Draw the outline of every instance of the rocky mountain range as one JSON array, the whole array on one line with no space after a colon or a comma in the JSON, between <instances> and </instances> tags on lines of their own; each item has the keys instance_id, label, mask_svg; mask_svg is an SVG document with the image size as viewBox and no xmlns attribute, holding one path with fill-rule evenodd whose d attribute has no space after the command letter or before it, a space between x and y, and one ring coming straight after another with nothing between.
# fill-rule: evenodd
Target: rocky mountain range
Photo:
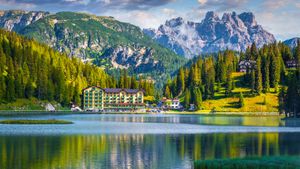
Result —
<instances>
[{"instance_id":1,"label":"rocky mountain range","mask_svg":"<svg viewBox=\"0 0 300 169\"><path fill-rule=\"evenodd\" d=\"M149 36L160 44L172 50L179 55L191 58L202 53L213 53L221 50L230 49L238 51L244 51L250 45L255 42L259 48L265 44L276 42L274 36L270 33L264 30L262 26L258 24L253 13L246 13L236 14L235 12L229 13L224 13L221 19L215 12L207 12L205 17L200 23L187 21L180 17L173 19L167 21L157 29L144 29L144 33Z\"/></svg>"},{"instance_id":2,"label":"rocky mountain range","mask_svg":"<svg viewBox=\"0 0 300 169\"><path fill-rule=\"evenodd\" d=\"M6 11L0 11L0 27L10 31L14 31L17 32L21 30L28 25L29 25L40 19L45 17L50 14L49 12L37 11L31 11L13 10L10 10Z\"/></svg>"},{"instance_id":3,"label":"rocky mountain range","mask_svg":"<svg viewBox=\"0 0 300 169\"><path fill-rule=\"evenodd\" d=\"M300 42L300 38L298 37L294 37L296 38L293 38L286 40L283 42L284 44L289 46L291 48L295 48L297 46L298 42L299 40Z\"/></svg>"},{"instance_id":4,"label":"rocky mountain range","mask_svg":"<svg viewBox=\"0 0 300 169\"><path fill-rule=\"evenodd\" d=\"M48 45L62 52L66 52L69 56L76 56L85 61L90 61L99 66L103 66L108 69L121 68L126 68L137 74L143 73L160 75L166 73L172 73L185 63L185 58L179 56L170 50L159 45L146 35L143 32L139 27L126 23L115 20L113 17L102 17L83 13L67 12L61 12L53 14L46 12L6 11L0 12L0 27L4 28L11 31L14 31Z\"/></svg>"}]
</instances>

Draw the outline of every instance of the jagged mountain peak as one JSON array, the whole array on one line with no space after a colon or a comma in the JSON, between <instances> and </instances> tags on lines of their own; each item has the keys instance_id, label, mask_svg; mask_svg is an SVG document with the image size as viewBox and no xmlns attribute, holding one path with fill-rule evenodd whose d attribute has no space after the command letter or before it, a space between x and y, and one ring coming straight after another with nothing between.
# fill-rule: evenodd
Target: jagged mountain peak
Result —
<instances>
[{"instance_id":1,"label":"jagged mountain peak","mask_svg":"<svg viewBox=\"0 0 300 169\"><path fill-rule=\"evenodd\" d=\"M167 20L165 23L166 26L172 27L176 27L181 25L185 22L184 21L182 17L176 17L178 18L174 18L170 20Z\"/></svg>"},{"instance_id":2,"label":"jagged mountain peak","mask_svg":"<svg viewBox=\"0 0 300 169\"><path fill-rule=\"evenodd\" d=\"M256 22L255 15L251 12L245 12L238 15L238 16L246 25L253 26L257 25L257 20Z\"/></svg>"},{"instance_id":3,"label":"jagged mountain peak","mask_svg":"<svg viewBox=\"0 0 300 169\"><path fill-rule=\"evenodd\" d=\"M300 37L295 37L284 41L283 43L287 45L291 48L295 48L298 44L299 41L300 43Z\"/></svg>"},{"instance_id":4,"label":"jagged mountain peak","mask_svg":"<svg viewBox=\"0 0 300 169\"><path fill-rule=\"evenodd\" d=\"M270 33L264 30L262 26L257 24L254 14L250 12L246 12L239 14L235 12L228 13L224 13L220 19L216 12L208 11L201 22L186 21L182 18L175 18L168 21L163 25L162 25L156 30L149 30L145 29L144 32L162 45L169 48L178 54L186 57L191 58L202 53L212 53L227 49L242 51L246 50L252 43L256 43L258 47L262 47L264 44L276 42L274 36Z\"/></svg>"},{"instance_id":5,"label":"jagged mountain peak","mask_svg":"<svg viewBox=\"0 0 300 169\"><path fill-rule=\"evenodd\" d=\"M204 22L206 22L211 21L209 22L213 21L217 21L220 20L218 14L213 11L208 11L210 12L207 12L203 21Z\"/></svg>"},{"instance_id":6,"label":"jagged mountain peak","mask_svg":"<svg viewBox=\"0 0 300 169\"><path fill-rule=\"evenodd\" d=\"M15 31L17 32L27 26L49 15L50 14L49 12L37 11L33 11L15 10L3 10L5 11L0 11L0 27L1 27L10 31Z\"/></svg>"}]
</instances>

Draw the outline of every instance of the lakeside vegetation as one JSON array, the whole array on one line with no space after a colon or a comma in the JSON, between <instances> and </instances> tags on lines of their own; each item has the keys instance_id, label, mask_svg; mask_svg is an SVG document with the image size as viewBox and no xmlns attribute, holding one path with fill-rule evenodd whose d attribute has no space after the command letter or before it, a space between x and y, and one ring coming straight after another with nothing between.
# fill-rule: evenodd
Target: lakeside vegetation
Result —
<instances>
[{"instance_id":1,"label":"lakeside vegetation","mask_svg":"<svg viewBox=\"0 0 300 169\"><path fill-rule=\"evenodd\" d=\"M201 103L201 111L209 111L213 110L216 112L278 112L278 94L274 90L276 89L271 88L269 93L261 93L260 95L256 95L252 94L251 89L242 86L242 81L245 73L239 72L235 72L231 74L233 80L235 84L235 88L231 92L231 96L229 97L226 96L226 87L222 87L217 90L214 95L214 98L205 100ZM243 106L240 105L240 96L241 92L243 97Z\"/></svg>"},{"instance_id":2,"label":"lakeside vegetation","mask_svg":"<svg viewBox=\"0 0 300 169\"><path fill-rule=\"evenodd\" d=\"M204 58L200 57L194 60L189 67L184 67L180 68L177 75L173 79L168 81L164 88L164 95L168 98L179 98L183 103L185 108L188 109L192 103L197 110L228 111L242 111L277 112L279 110L287 115L293 112L299 112L300 107L297 103L300 99L300 42L295 49L291 49L282 43L276 43L264 46L258 50L255 43L244 52L236 52L228 50ZM250 64L243 68L240 67L241 61L246 61ZM292 60L297 67L290 68L287 63ZM280 92L280 99L277 98Z\"/></svg>"},{"instance_id":3,"label":"lakeside vegetation","mask_svg":"<svg viewBox=\"0 0 300 169\"><path fill-rule=\"evenodd\" d=\"M0 124L72 124L74 123L70 121L60 120L53 119L43 120L29 120L19 119L17 120L4 120L0 121Z\"/></svg>"},{"instance_id":4,"label":"lakeside vegetation","mask_svg":"<svg viewBox=\"0 0 300 169\"><path fill-rule=\"evenodd\" d=\"M300 169L300 166L299 157L294 157L285 156L281 157L262 157L239 159L224 159L212 160L196 161L194 164L194 168L197 169L242 169L246 168L257 169Z\"/></svg>"}]
</instances>

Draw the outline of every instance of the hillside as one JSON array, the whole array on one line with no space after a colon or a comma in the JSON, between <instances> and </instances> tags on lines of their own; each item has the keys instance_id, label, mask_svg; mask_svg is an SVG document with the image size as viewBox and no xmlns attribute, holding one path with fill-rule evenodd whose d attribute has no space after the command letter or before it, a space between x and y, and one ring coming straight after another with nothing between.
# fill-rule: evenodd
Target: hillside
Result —
<instances>
[{"instance_id":1,"label":"hillside","mask_svg":"<svg viewBox=\"0 0 300 169\"><path fill-rule=\"evenodd\" d=\"M238 53L228 50L218 53L217 57L211 56L204 58L196 58L190 67L183 67L179 69L177 76L167 83L164 88L164 96L168 98L180 98L185 109L194 108L197 110L208 110L232 112L274 112L281 111L286 107L290 107L289 111L294 111L293 106L298 104L294 103L299 101L299 86L297 75L299 75L299 67L292 67L287 63L292 59L299 63L300 53L300 46L297 46L294 53L292 55L292 49L282 43L274 43L258 49L254 43L245 53ZM281 99L277 99L279 95Z\"/></svg>"},{"instance_id":2,"label":"hillside","mask_svg":"<svg viewBox=\"0 0 300 169\"><path fill-rule=\"evenodd\" d=\"M102 87L111 87L108 85L113 85L111 77L106 74L102 69L91 65L82 63L79 59L74 58L70 58L66 55L58 52L45 45L40 44L32 39L25 38L16 34L2 30L0 30L0 104L12 103L19 99L31 99L46 100L50 102L55 101L67 107L72 102L79 104L81 103L80 99L81 90L86 87L92 85L98 85Z\"/></svg>"},{"instance_id":3,"label":"hillside","mask_svg":"<svg viewBox=\"0 0 300 169\"><path fill-rule=\"evenodd\" d=\"M17 31L19 33L36 40L62 52L66 52L70 56L76 56L86 61L90 61L99 66L103 66L108 69L123 68L127 68L131 72L138 74L148 74L163 77L167 74L164 73L172 73L185 63L185 59L177 55L173 52L157 44L147 36L146 37L139 27L126 23L120 22L111 17L102 17L83 13L67 12L60 12L55 14L47 15ZM2 15L1 19L5 18L7 15ZM18 22L15 20L11 20L11 22Z\"/></svg>"}]
</instances>

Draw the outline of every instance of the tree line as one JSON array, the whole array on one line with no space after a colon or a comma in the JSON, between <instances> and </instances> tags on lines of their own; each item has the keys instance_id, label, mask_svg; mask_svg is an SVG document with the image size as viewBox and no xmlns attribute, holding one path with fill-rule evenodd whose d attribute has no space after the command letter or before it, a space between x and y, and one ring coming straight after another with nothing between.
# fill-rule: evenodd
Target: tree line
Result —
<instances>
[{"instance_id":1,"label":"tree line","mask_svg":"<svg viewBox=\"0 0 300 169\"><path fill-rule=\"evenodd\" d=\"M300 117L300 68L300 41L298 41L298 44L294 51L295 55L295 60L297 65L296 69L291 72L287 78L287 85L281 88L280 92L279 93L279 111L280 113L284 113L286 117Z\"/></svg>"},{"instance_id":2,"label":"tree line","mask_svg":"<svg viewBox=\"0 0 300 169\"><path fill-rule=\"evenodd\" d=\"M232 91L236 85L231 73L239 71L239 65L240 61L253 61L253 65L247 69L243 76L242 85L244 87L250 88L253 95L258 95L262 93L266 93L271 92L271 87L274 91L273 92L279 92L279 86L283 86L287 85L289 76L293 71L287 70L286 62L293 60L299 60L299 52L295 52L298 50L299 46L294 51L287 46L280 42L262 46L259 50L254 42L245 52L236 52L228 50L210 56L200 57L193 62L190 67L184 67L180 68L177 74L173 79L168 81L164 88L164 96L169 98L182 97L184 98L184 105L187 109L190 104L195 104L196 108L200 109L203 100L214 99L214 93L220 91L221 87L225 88L225 97L232 97ZM244 96L240 96L241 99Z\"/></svg>"},{"instance_id":3,"label":"tree line","mask_svg":"<svg viewBox=\"0 0 300 169\"><path fill-rule=\"evenodd\" d=\"M68 105L72 102L79 104L81 103L81 95L82 89L88 86L96 85L103 88L108 88L106 87L137 88L146 89L147 94L151 94L154 89L152 84L150 82L140 79L137 83L136 78L124 76L117 80L105 73L103 69L92 65L83 63L81 60L75 57L69 57L64 53L56 51L44 44L40 44L32 39L25 38L15 33L2 30L0 30L0 103L12 102L19 98L30 98L34 97L41 100L56 101L60 103L64 106Z\"/></svg>"}]
</instances>

